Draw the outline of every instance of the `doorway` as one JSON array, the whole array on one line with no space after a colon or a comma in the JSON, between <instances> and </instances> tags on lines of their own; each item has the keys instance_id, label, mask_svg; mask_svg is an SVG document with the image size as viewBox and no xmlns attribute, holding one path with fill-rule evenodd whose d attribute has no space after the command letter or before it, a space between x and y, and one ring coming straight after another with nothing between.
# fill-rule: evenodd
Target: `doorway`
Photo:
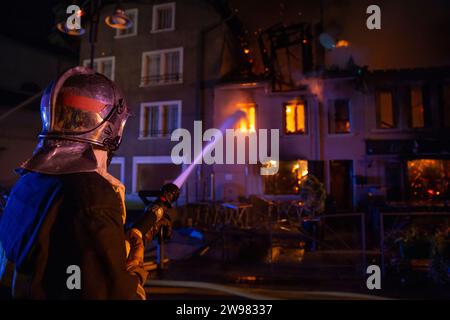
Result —
<instances>
[{"instance_id":1,"label":"doorway","mask_svg":"<svg viewBox=\"0 0 450 320\"><path fill-rule=\"evenodd\" d=\"M330 193L334 200L336 205L336 209L340 211L345 211L352 210L353 206L353 160L330 160Z\"/></svg>"}]
</instances>

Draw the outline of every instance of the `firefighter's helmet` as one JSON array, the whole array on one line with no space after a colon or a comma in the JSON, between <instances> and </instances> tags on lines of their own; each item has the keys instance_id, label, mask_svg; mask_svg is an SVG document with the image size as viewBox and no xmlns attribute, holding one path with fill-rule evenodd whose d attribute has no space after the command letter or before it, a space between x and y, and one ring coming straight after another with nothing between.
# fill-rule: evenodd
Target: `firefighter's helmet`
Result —
<instances>
[{"instance_id":1,"label":"firefighter's helmet","mask_svg":"<svg viewBox=\"0 0 450 320\"><path fill-rule=\"evenodd\" d=\"M112 152L118 149L121 142L124 126L129 115L129 111L122 94L116 84L105 76L85 67L74 67L65 72L55 81L50 84L44 92L41 99L41 107L42 130L39 136L40 141L32 157L21 166L28 170L54 174L88 171L94 171L97 165L93 151L93 146Z\"/></svg>"},{"instance_id":2,"label":"firefighter's helmet","mask_svg":"<svg viewBox=\"0 0 450 320\"><path fill-rule=\"evenodd\" d=\"M121 141L123 129L129 113L122 94L113 81L102 75L84 67L76 67L67 71L55 82L49 85L41 98L41 115L43 126L42 131L39 137L45 139L62 139L90 143L114 151L118 149Z\"/></svg>"}]
</instances>

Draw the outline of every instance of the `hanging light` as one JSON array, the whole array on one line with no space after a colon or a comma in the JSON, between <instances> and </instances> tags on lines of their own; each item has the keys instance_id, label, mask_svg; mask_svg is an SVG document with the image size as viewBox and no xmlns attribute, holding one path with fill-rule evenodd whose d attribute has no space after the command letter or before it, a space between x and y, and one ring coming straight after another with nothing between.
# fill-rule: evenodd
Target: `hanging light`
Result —
<instances>
[{"instance_id":1,"label":"hanging light","mask_svg":"<svg viewBox=\"0 0 450 320\"><path fill-rule=\"evenodd\" d=\"M349 42L346 40L338 40L335 46L336 48L347 47L349 46Z\"/></svg>"},{"instance_id":2,"label":"hanging light","mask_svg":"<svg viewBox=\"0 0 450 320\"><path fill-rule=\"evenodd\" d=\"M76 29L68 29L65 22L61 22L56 25L56 28L61 32L71 36L79 36L84 34L85 33L85 29L84 28Z\"/></svg>"},{"instance_id":3,"label":"hanging light","mask_svg":"<svg viewBox=\"0 0 450 320\"><path fill-rule=\"evenodd\" d=\"M64 20L56 24L56 29L63 33L72 36L79 36L84 34L86 30L82 27L75 29L71 29L67 28L67 22L64 18ZM80 17L84 15L84 11L81 9L77 12L77 16Z\"/></svg>"},{"instance_id":4,"label":"hanging light","mask_svg":"<svg viewBox=\"0 0 450 320\"><path fill-rule=\"evenodd\" d=\"M107 16L105 19L105 23L110 27L116 29L128 29L132 27L133 23L131 19L127 16L125 12L120 6L121 5L117 5L112 15Z\"/></svg>"}]
</instances>

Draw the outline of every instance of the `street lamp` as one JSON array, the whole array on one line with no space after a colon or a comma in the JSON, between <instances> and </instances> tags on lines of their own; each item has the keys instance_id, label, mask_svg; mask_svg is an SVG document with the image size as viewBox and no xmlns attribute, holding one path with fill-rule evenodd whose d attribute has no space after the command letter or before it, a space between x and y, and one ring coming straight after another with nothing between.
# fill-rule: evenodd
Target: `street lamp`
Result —
<instances>
[{"instance_id":1,"label":"street lamp","mask_svg":"<svg viewBox=\"0 0 450 320\"><path fill-rule=\"evenodd\" d=\"M114 10L113 14L105 18L105 23L110 27L115 29L119 29L121 30L131 28L133 24L132 20L126 15L125 11L121 8L120 4L118 4Z\"/></svg>"},{"instance_id":2,"label":"street lamp","mask_svg":"<svg viewBox=\"0 0 450 320\"><path fill-rule=\"evenodd\" d=\"M86 30L83 28L71 29L67 28L67 24L66 19L62 19L61 21L56 24L56 29L63 33L72 36L79 36L84 34ZM81 9L75 14L79 17L79 18L83 16L85 12Z\"/></svg>"},{"instance_id":3,"label":"street lamp","mask_svg":"<svg viewBox=\"0 0 450 320\"><path fill-rule=\"evenodd\" d=\"M76 29L68 29L65 22L59 22L58 24L57 22L56 28L61 32L71 36L80 36L84 34L85 33L85 29L84 28Z\"/></svg>"}]
</instances>

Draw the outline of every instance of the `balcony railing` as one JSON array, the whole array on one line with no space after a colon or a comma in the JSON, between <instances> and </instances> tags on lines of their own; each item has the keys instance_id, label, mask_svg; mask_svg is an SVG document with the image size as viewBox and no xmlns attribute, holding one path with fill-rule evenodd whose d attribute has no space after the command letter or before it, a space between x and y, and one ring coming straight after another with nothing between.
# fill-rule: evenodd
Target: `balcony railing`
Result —
<instances>
[{"instance_id":1,"label":"balcony railing","mask_svg":"<svg viewBox=\"0 0 450 320\"><path fill-rule=\"evenodd\" d=\"M140 140L141 139L151 138L160 137L158 138L165 137L169 137L176 128L170 128L172 129L163 130L159 129L141 130L139 133Z\"/></svg>"},{"instance_id":2,"label":"balcony railing","mask_svg":"<svg viewBox=\"0 0 450 320\"><path fill-rule=\"evenodd\" d=\"M182 81L182 73L174 73L170 74L156 75L145 76L141 78L141 85L157 85L164 84L181 83Z\"/></svg>"}]
</instances>

